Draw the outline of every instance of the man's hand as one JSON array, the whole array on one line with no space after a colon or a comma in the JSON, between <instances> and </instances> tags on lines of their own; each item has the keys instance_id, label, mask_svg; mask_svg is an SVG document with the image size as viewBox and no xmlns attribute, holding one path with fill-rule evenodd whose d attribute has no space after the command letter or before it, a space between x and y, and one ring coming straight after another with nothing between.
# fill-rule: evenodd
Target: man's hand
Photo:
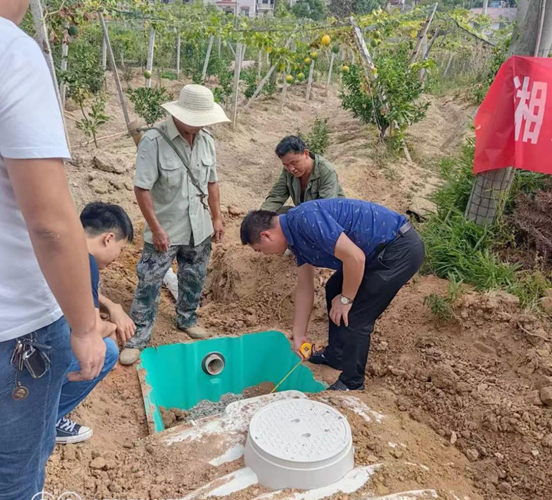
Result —
<instances>
[{"instance_id":1,"label":"man's hand","mask_svg":"<svg viewBox=\"0 0 552 500\"><path fill-rule=\"evenodd\" d=\"M330 318L337 326L341 326L341 319L346 327L348 327L349 322L348 317L349 312L353 304L344 305L341 301L341 295L337 295L332 301L332 306L330 312Z\"/></svg>"},{"instance_id":2,"label":"man's hand","mask_svg":"<svg viewBox=\"0 0 552 500\"><path fill-rule=\"evenodd\" d=\"M294 351L299 354L302 359L304 357L301 353L300 349L302 345L306 342L310 342L309 341L308 337L304 334L293 334Z\"/></svg>"},{"instance_id":3,"label":"man's hand","mask_svg":"<svg viewBox=\"0 0 552 500\"><path fill-rule=\"evenodd\" d=\"M101 335L96 329L92 332L88 332L84 334L78 334L73 331L71 334L71 343L72 349L79 363L81 369L80 372L72 372L68 374L68 379L74 382L91 380L99 376L104 364L105 358L106 347Z\"/></svg>"},{"instance_id":4,"label":"man's hand","mask_svg":"<svg viewBox=\"0 0 552 500\"><path fill-rule=\"evenodd\" d=\"M119 339L124 345L135 334L136 328L134 323L119 304L117 304L109 311L110 315L110 321L116 325L116 332Z\"/></svg>"},{"instance_id":5,"label":"man's hand","mask_svg":"<svg viewBox=\"0 0 552 500\"><path fill-rule=\"evenodd\" d=\"M217 219L213 219L214 234L214 238L213 238L215 243L221 243L223 240L225 232L224 224L222 218L215 218Z\"/></svg>"},{"instance_id":6,"label":"man's hand","mask_svg":"<svg viewBox=\"0 0 552 500\"><path fill-rule=\"evenodd\" d=\"M152 233L152 238L154 247L160 252L163 253L167 252L170 246L170 240L168 235L166 231L161 228Z\"/></svg>"}]
</instances>

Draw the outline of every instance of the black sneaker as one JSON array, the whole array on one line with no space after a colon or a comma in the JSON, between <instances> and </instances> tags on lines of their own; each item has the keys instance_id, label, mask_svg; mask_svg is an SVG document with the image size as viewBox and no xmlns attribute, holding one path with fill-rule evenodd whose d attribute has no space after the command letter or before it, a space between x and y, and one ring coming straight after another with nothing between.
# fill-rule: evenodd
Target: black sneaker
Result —
<instances>
[{"instance_id":1,"label":"black sneaker","mask_svg":"<svg viewBox=\"0 0 552 500\"><path fill-rule=\"evenodd\" d=\"M314 352L308 360L310 362L314 364L320 364L329 366L334 369L341 371L344 370L340 364L334 363L327 359L325 355L325 349L321 349L321 350Z\"/></svg>"},{"instance_id":2,"label":"black sneaker","mask_svg":"<svg viewBox=\"0 0 552 500\"><path fill-rule=\"evenodd\" d=\"M353 389L351 389L344 384L339 378L335 383L328 387L327 390L334 391L341 391L346 392L355 390L356 391L362 391L365 389L365 385L363 383L360 387Z\"/></svg>"},{"instance_id":3,"label":"black sneaker","mask_svg":"<svg viewBox=\"0 0 552 500\"><path fill-rule=\"evenodd\" d=\"M93 432L91 428L81 425L67 418L63 417L56 424L56 437L55 442L59 444L73 444L87 440L91 438L93 434Z\"/></svg>"}]
</instances>

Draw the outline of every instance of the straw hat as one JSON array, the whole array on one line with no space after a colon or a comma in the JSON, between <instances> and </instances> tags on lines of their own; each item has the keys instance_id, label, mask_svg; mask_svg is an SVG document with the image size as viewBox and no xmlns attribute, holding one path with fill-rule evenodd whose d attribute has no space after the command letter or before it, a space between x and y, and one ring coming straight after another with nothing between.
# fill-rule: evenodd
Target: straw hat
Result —
<instances>
[{"instance_id":1,"label":"straw hat","mask_svg":"<svg viewBox=\"0 0 552 500\"><path fill-rule=\"evenodd\" d=\"M179 99L162 105L173 117L189 126L196 127L202 127L224 122L230 122L222 108L214 100L213 93L207 88L203 86L195 84L188 84L181 89Z\"/></svg>"}]
</instances>

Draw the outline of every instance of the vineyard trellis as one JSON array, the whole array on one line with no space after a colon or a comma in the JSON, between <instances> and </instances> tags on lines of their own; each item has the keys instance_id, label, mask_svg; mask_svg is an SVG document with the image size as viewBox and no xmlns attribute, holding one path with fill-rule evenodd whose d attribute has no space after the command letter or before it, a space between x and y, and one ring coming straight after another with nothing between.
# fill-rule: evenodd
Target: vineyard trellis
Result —
<instances>
[{"instance_id":1,"label":"vineyard trellis","mask_svg":"<svg viewBox=\"0 0 552 500\"><path fill-rule=\"evenodd\" d=\"M376 92L372 94L370 81L378 79L378 70L374 64L397 46L410 45L410 74L416 73L422 83L436 66L429 56L430 49L436 52L435 60L441 59L440 71L445 77L456 72L456 61L468 56L470 46L474 53L493 46L481 32L476 32L463 12L440 13L436 5L423 6L405 13L378 10L355 19L362 41L355 34L355 28L345 20L330 19L319 22L286 18L249 18L229 16L210 6L191 4L168 4L146 0L126 4L114 1L84 0L45 0L47 27L35 31L39 39L53 40L54 58L62 74L76 71L71 65L71 47L81 36L89 39L90 51L97 42L99 65L103 71L107 70L107 60L115 78L119 99L127 127L130 121L117 68L121 68L124 79L128 82L133 68L142 66L146 86L159 85L164 77L179 79L184 75L213 87L217 99L231 111L234 130L240 109L247 112L266 88L272 93L281 80L280 113L284 111L286 98L291 85L305 85L305 101L311 100L314 81L324 81L325 96L334 81L336 64L340 69L340 75L346 75L350 65L365 64L364 46L370 45L375 55L366 74L366 83L361 85L371 96L374 110L379 109L382 115L372 114L371 122L378 126L383 139L387 129L390 135L398 137L403 151L409 157L404 140L404 130L412 122L407 111L392 108L400 105L400 99L387 98L385 76L379 78ZM255 64L257 85L252 95L241 103L241 76L249 73L241 68L250 53ZM67 37L67 25L80 26L85 34L75 37ZM393 125L390 129L380 126L388 114ZM233 59L235 67L230 76L228 68ZM262 54L266 54L268 69L264 68ZM59 47L63 47L63 55L57 56ZM33 0L34 4L40 5L40 0ZM213 74L218 78L207 80ZM67 88L67 79L61 89ZM109 43L110 30L113 40ZM216 41L218 50L213 50ZM51 67L55 71L53 59Z\"/></svg>"}]
</instances>

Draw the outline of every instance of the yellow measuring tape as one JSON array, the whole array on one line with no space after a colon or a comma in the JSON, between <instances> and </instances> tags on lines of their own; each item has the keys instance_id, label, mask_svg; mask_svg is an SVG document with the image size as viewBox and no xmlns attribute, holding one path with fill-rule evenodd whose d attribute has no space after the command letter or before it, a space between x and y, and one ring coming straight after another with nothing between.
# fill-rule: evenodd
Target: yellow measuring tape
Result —
<instances>
[{"instance_id":1,"label":"yellow measuring tape","mask_svg":"<svg viewBox=\"0 0 552 500\"><path fill-rule=\"evenodd\" d=\"M300 354L303 358L290 370L278 384L274 387L270 393L274 393L301 364L304 360L308 360L312 354L313 344L309 343L303 343L299 350Z\"/></svg>"}]
</instances>

